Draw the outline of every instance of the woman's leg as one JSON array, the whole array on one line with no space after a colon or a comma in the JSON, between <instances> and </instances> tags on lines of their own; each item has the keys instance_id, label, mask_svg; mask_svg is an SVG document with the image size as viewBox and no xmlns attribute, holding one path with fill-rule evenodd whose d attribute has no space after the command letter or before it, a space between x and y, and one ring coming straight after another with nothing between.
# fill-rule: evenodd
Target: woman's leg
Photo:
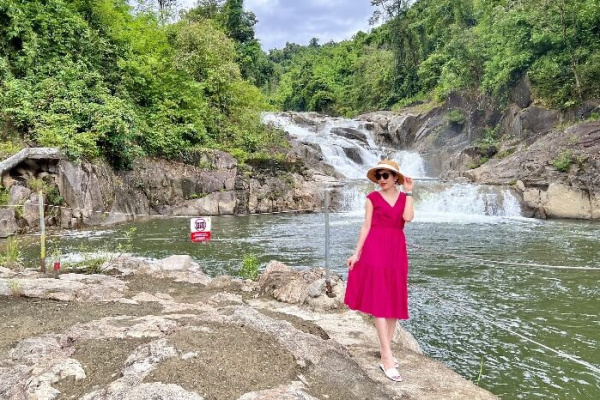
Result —
<instances>
[{"instance_id":1,"label":"woman's leg","mask_svg":"<svg viewBox=\"0 0 600 400\"><path fill-rule=\"evenodd\" d=\"M393 356L391 350L391 341L389 337L389 332L388 323L385 318L375 318L375 326L378 334L380 346L381 361L386 371L387 370L394 367Z\"/></svg>"},{"instance_id":2,"label":"woman's leg","mask_svg":"<svg viewBox=\"0 0 600 400\"><path fill-rule=\"evenodd\" d=\"M390 318L386 319L388 336L389 343L391 349L391 345L394 337L395 330L397 326L397 321L399 320Z\"/></svg>"}]
</instances>

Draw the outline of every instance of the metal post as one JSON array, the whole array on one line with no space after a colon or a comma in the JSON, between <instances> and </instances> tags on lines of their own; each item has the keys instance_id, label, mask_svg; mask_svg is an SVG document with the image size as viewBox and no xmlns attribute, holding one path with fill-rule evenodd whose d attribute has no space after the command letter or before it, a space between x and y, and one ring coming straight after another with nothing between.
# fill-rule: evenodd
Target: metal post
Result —
<instances>
[{"instance_id":1,"label":"metal post","mask_svg":"<svg viewBox=\"0 0 600 400\"><path fill-rule=\"evenodd\" d=\"M40 228L41 232L40 241L40 262L41 272L45 274L46 272L46 249L45 242L46 238L45 231L44 205L43 192L40 190L38 193L39 210L40 220Z\"/></svg>"},{"instance_id":2,"label":"metal post","mask_svg":"<svg viewBox=\"0 0 600 400\"><path fill-rule=\"evenodd\" d=\"M326 285L326 295L330 297L334 297L332 290L331 282L330 277L330 251L329 247L330 243L330 234L329 217L330 195L330 189L325 189L325 238L325 257L326 279L325 281Z\"/></svg>"}]
</instances>

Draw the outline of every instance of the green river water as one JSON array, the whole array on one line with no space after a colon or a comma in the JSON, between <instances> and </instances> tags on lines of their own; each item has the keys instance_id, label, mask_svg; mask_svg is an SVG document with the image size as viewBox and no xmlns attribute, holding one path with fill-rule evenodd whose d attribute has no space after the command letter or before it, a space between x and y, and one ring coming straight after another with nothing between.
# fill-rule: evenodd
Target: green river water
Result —
<instances>
[{"instance_id":1,"label":"green river water","mask_svg":"<svg viewBox=\"0 0 600 400\"><path fill-rule=\"evenodd\" d=\"M600 269L584 270L552 268L546 266L587 266L600 268L600 223L577 221L543 221L524 218L429 212L417 210L415 221L406 227L410 261L410 320L401 323L414 335L428 355L445 363L465 377L505 399L600 399ZM194 244L189 241L189 218L175 218L133 223L105 229L67 233L54 241L64 254L75 253L82 242L93 248L114 247L125 238L124 232L131 226L137 227L133 240L135 254L155 258L176 254L190 254L209 275L235 274L246 254L256 253L263 265L274 259L297 267L324 266L324 214L279 214L269 215L212 217L214 240L206 244ZM344 261L353 251L362 219L362 211L330 214L331 239L330 264L333 270L345 277ZM562 353L557 353L517 336L523 336ZM34 247L28 253L33 258Z\"/></svg>"}]
</instances>

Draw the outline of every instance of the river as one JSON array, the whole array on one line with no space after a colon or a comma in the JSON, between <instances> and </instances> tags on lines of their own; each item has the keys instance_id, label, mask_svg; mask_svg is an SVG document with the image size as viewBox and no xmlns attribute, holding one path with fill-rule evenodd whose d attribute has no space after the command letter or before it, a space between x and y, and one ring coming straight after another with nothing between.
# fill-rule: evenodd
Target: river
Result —
<instances>
[{"instance_id":1,"label":"river","mask_svg":"<svg viewBox=\"0 0 600 400\"><path fill-rule=\"evenodd\" d=\"M446 183L423 179L416 182L416 218L406 228L410 261L410 320L401 323L418 339L426 354L445 363L463 376L505 399L600 399L600 224L595 222L527 219L521 216L518 203L508 188ZM212 217L213 240L205 244L189 243L189 218L160 219L86 231L66 232L53 242L67 258L77 258L80 245L96 249L113 249L125 240L125 233L132 225L137 228L132 238L133 252L141 256L158 258L174 254L190 254L211 276L236 273L245 255L256 254L263 265L275 259L296 267L324 266L324 214L276 214L266 215ZM330 214L330 264L333 270L346 277L345 260L353 251L363 216L364 196L375 186L352 180L363 176L367 166L390 149L379 149L371 140L360 143L315 130L309 131L270 114L267 119L280 121L295 138L325 146L325 159L350 178L343 192L344 204ZM427 179L427 168L417 154L391 151L407 175ZM338 146L356 146L363 154L363 164L347 161ZM360 128L358 122L345 120L328 121L324 129L342 125ZM570 269L561 267L591 267L597 269Z\"/></svg>"}]
</instances>

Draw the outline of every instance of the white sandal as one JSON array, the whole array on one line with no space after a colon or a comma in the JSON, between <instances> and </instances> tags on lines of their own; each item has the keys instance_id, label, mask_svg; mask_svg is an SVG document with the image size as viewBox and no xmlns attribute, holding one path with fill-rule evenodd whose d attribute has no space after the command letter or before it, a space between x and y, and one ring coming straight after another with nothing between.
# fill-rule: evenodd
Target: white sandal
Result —
<instances>
[{"instance_id":1,"label":"white sandal","mask_svg":"<svg viewBox=\"0 0 600 400\"><path fill-rule=\"evenodd\" d=\"M397 382L401 382L403 380L402 379L397 369L398 368L393 367L386 370L385 369L383 364L379 364L380 369L383 371L387 378L388 378L393 381Z\"/></svg>"}]
</instances>

